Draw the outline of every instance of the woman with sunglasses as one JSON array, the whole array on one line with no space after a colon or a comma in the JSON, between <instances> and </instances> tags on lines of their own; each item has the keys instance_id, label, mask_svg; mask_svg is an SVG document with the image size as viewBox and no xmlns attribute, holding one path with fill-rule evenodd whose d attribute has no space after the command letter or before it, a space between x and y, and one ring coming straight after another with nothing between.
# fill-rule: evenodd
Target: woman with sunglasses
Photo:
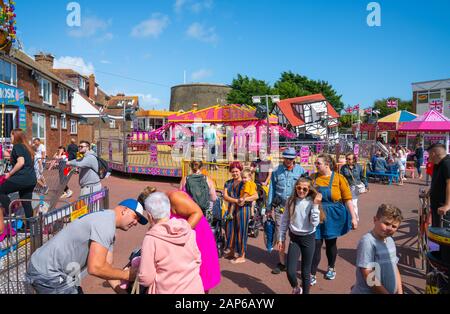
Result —
<instances>
[{"instance_id":1,"label":"woman with sunglasses","mask_svg":"<svg viewBox=\"0 0 450 314\"><path fill-rule=\"evenodd\" d=\"M325 216L325 221L319 225L316 231L316 246L313 260L311 281L311 285L316 284L316 272L321 259L321 248L325 240L326 252L328 262L328 269L325 275L325 279L330 280L334 280L336 276L335 265L337 254L337 238L346 234L352 229L356 229L358 224L352 201L352 196L349 185L345 177L340 174L335 172L336 168L336 164L333 158L327 154L320 154L315 164L318 172L313 177L313 185L323 197L322 204Z\"/></svg>"},{"instance_id":2,"label":"woman with sunglasses","mask_svg":"<svg viewBox=\"0 0 450 314\"><path fill-rule=\"evenodd\" d=\"M289 225L289 232L290 242L287 257L287 273L288 279L293 289L292 294L309 294L312 261L315 249L315 236L316 228L320 222L320 213L319 206L322 200L322 195L315 190L311 185L311 181L306 178L300 178L296 183L292 196L288 199L286 209L282 215L279 236L277 244L278 249L280 251L286 238L286 232ZM297 264L301 254L301 264L302 288L298 286L297 273Z\"/></svg>"}]
</instances>

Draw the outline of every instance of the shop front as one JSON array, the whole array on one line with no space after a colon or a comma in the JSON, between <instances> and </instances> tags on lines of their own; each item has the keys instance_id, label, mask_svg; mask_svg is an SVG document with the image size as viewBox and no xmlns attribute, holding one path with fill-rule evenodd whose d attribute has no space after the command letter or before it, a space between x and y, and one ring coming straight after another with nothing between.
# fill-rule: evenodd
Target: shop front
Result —
<instances>
[{"instance_id":1,"label":"shop front","mask_svg":"<svg viewBox=\"0 0 450 314\"><path fill-rule=\"evenodd\" d=\"M26 109L24 103L24 91L20 89L1 83L0 84L0 103L1 107L0 118L0 140L2 145L6 144L10 142L10 134L13 129L16 128L26 129Z\"/></svg>"}]
</instances>

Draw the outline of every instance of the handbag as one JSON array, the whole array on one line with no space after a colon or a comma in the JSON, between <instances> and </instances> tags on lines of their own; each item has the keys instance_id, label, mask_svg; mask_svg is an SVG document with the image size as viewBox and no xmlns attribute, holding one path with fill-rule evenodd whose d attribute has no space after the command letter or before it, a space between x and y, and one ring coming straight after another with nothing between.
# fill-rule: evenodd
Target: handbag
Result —
<instances>
[{"instance_id":1,"label":"handbag","mask_svg":"<svg viewBox=\"0 0 450 314\"><path fill-rule=\"evenodd\" d=\"M364 183L361 182L357 184L353 186L352 185L352 189L354 186L355 192L357 192L359 194L365 193L366 191L366 189ZM350 175L352 176L353 182L357 182L356 181L354 177L352 172L350 170Z\"/></svg>"}]
</instances>

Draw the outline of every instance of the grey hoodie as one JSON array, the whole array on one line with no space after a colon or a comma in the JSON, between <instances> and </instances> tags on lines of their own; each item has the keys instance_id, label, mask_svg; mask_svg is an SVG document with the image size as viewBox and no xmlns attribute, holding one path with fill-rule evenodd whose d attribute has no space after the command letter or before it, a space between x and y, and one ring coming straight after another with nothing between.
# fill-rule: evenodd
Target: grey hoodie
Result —
<instances>
[{"instance_id":1,"label":"grey hoodie","mask_svg":"<svg viewBox=\"0 0 450 314\"><path fill-rule=\"evenodd\" d=\"M100 182L100 178L98 174L98 161L96 155L93 151L88 151L80 161L74 160L68 162L68 165L78 167L80 168L79 183L82 188L88 185L92 185L96 184Z\"/></svg>"}]
</instances>

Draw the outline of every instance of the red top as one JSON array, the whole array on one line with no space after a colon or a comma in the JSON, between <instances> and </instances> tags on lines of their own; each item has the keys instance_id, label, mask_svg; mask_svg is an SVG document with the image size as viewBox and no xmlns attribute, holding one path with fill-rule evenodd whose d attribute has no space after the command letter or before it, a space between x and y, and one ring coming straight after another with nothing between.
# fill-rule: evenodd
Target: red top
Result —
<instances>
[{"instance_id":1,"label":"red top","mask_svg":"<svg viewBox=\"0 0 450 314\"><path fill-rule=\"evenodd\" d=\"M431 176L432 176L434 167L434 164L431 162L427 162L426 167L426 174L427 174Z\"/></svg>"}]
</instances>

